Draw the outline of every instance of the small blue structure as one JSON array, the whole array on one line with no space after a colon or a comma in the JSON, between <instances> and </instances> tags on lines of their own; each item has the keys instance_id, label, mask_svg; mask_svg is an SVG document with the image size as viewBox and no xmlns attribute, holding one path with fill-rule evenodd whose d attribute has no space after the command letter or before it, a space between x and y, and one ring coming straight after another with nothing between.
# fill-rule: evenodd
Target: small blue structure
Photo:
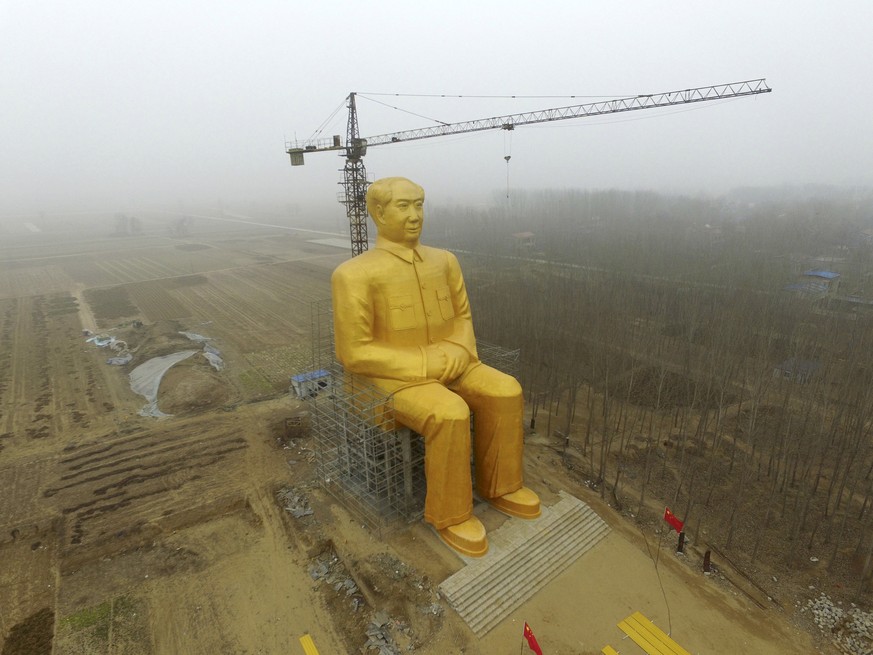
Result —
<instances>
[{"instance_id":1,"label":"small blue structure","mask_svg":"<svg viewBox=\"0 0 873 655\"><path fill-rule=\"evenodd\" d=\"M827 285L817 281L811 281L794 283L784 286L783 290L795 293L804 296L814 296L816 297L826 295L828 291Z\"/></svg>"},{"instance_id":2,"label":"small blue structure","mask_svg":"<svg viewBox=\"0 0 873 655\"><path fill-rule=\"evenodd\" d=\"M803 272L800 281L784 286L783 290L792 292L806 296L820 297L832 293L838 289L840 280L840 273L822 270L812 269Z\"/></svg>"},{"instance_id":3,"label":"small blue structure","mask_svg":"<svg viewBox=\"0 0 873 655\"><path fill-rule=\"evenodd\" d=\"M331 377L328 371L323 369L316 370L296 375L291 377L291 385L297 397L302 399L315 397L320 392L331 387Z\"/></svg>"},{"instance_id":4,"label":"small blue structure","mask_svg":"<svg viewBox=\"0 0 873 655\"><path fill-rule=\"evenodd\" d=\"M840 273L829 271L813 269L807 271L803 274L806 279L814 284L818 284L824 287L827 293L832 293L838 291L840 284Z\"/></svg>"}]
</instances>

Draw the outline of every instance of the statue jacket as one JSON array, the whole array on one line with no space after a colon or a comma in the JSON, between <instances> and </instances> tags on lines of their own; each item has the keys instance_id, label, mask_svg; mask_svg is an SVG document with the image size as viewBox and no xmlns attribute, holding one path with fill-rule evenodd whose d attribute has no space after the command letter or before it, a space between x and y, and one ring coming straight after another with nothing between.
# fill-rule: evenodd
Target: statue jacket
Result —
<instances>
[{"instance_id":1,"label":"statue jacket","mask_svg":"<svg viewBox=\"0 0 873 655\"><path fill-rule=\"evenodd\" d=\"M461 346L470 354L471 366L478 362L470 308L461 270L455 255L445 250L420 245L413 249L378 237L375 248L346 261L335 269L331 279L336 355L347 371L366 377L389 394L405 386L430 382L426 376L426 347L446 340Z\"/></svg>"}]
</instances>

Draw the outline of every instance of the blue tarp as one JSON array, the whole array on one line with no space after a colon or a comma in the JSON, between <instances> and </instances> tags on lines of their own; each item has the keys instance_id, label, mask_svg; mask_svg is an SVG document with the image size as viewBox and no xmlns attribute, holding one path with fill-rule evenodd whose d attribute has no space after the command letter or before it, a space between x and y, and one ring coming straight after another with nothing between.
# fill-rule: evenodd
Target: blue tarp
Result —
<instances>
[{"instance_id":1,"label":"blue tarp","mask_svg":"<svg viewBox=\"0 0 873 655\"><path fill-rule=\"evenodd\" d=\"M836 279L840 277L840 273L829 271L811 269L811 270L806 271L802 274L806 276L819 277L825 279L831 280Z\"/></svg>"},{"instance_id":2,"label":"blue tarp","mask_svg":"<svg viewBox=\"0 0 873 655\"><path fill-rule=\"evenodd\" d=\"M328 371L323 369L308 372L292 376L291 381L300 383L319 379L325 377L329 375Z\"/></svg>"}]
</instances>

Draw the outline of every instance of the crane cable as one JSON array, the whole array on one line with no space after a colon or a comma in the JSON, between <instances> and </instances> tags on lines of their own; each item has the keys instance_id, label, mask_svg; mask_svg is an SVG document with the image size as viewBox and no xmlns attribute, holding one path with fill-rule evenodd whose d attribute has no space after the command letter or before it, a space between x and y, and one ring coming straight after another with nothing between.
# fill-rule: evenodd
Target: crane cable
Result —
<instances>
[{"instance_id":1,"label":"crane cable","mask_svg":"<svg viewBox=\"0 0 873 655\"><path fill-rule=\"evenodd\" d=\"M348 99L348 95L337 107L315 130L308 140L313 142L319 136L342 108L346 106Z\"/></svg>"},{"instance_id":2,"label":"crane cable","mask_svg":"<svg viewBox=\"0 0 873 655\"><path fill-rule=\"evenodd\" d=\"M510 166L512 142L512 134L513 130L504 130L504 159L506 163L506 198L509 199L510 181Z\"/></svg>"},{"instance_id":3,"label":"crane cable","mask_svg":"<svg viewBox=\"0 0 873 655\"><path fill-rule=\"evenodd\" d=\"M392 109L418 117L445 126L450 124L444 121L395 106L368 96L416 97L437 98L477 98L500 99L559 98L570 99L587 98L620 97L616 95L609 96L603 95L569 95L555 96L547 95L543 96L527 95L470 95L379 93L357 93L357 96ZM510 167L512 140L512 130L505 130L504 135L504 159L506 163L506 187L505 198L509 200L510 184ZM670 113L677 113L699 109L704 107L695 107L678 110ZM635 117L614 122L620 122L640 120L650 117ZM338 112L339 106L329 118L328 121ZM557 127L549 125L535 127Z\"/></svg>"},{"instance_id":4,"label":"crane cable","mask_svg":"<svg viewBox=\"0 0 873 655\"><path fill-rule=\"evenodd\" d=\"M396 110L405 113L437 123L446 126L450 124L447 122L420 114L391 105L373 98L370 98L365 95L358 93L358 98L363 98L370 101Z\"/></svg>"}]
</instances>

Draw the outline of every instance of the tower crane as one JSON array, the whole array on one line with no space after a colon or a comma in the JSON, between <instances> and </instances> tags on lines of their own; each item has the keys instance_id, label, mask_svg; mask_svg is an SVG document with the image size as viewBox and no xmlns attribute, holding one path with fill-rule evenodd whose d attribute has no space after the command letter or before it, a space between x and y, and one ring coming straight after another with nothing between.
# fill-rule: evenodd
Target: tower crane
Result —
<instances>
[{"instance_id":1,"label":"tower crane","mask_svg":"<svg viewBox=\"0 0 873 655\"><path fill-rule=\"evenodd\" d=\"M345 205L350 227L352 255L359 254L368 249L365 196L368 184L363 158L370 147L493 129L512 130L519 126L563 120L596 116L762 94L773 91L763 78L738 82L607 100L585 104L533 111L453 123L444 123L428 127L361 138L359 132L355 92L350 93L347 99L348 117L345 142L339 134L329 139L318 139L286 143L286 150L293 166L304 165L304 153L338 151L346 160L343 170L343 192L340 196L340 203Z\"/></svg>"}]
</instances>

